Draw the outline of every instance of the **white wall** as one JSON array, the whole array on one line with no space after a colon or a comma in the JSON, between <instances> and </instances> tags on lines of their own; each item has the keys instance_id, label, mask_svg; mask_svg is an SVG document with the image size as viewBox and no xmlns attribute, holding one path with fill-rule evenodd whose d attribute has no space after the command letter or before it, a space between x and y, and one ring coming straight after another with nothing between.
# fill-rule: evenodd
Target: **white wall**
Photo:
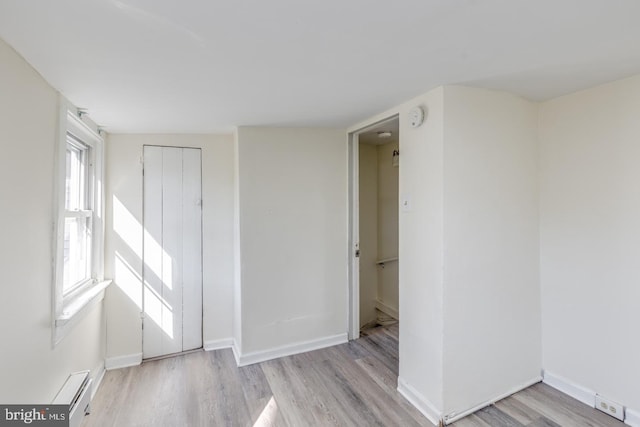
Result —
<instances>
[{"instance_id":1,"label":"white wall","mask_svg":"<svg viewBox=\"0 0 640 427\"><path fill-rule=\"evenodd\" d=\"M337 129L276 128L239 127L238 132L242 309L242 353L259 352L283 346L347 333L347 153L345 131Z\"/></svg>"},{"instance_id":2,"label":"white wall","mask_svg":"<svg viewBox=\"0 0 640 427\"><path fill-rule=\"evenodd\" d=\"M233 253L234 171L233 137L228 135L132 135L117 134L109 136L106 146L106 231L105 276L115 279L107 294L107 359L141 354L142 350L141 312L142 288L141 278L142 268L142 158L144 145L163 145L202 148L203 238L203 336L204 344L231 339L233 332L233 303L234 257Z\"/></svg>"},{"instance_id":3,"label":"white wall","mask_svg":"<svg viewBox=\"0 0 640 427\"><path fill-rule=\"evenodd\" d=\"M541 371L541 330L538 267L537 105L511 94L464 87L445 86L444 91L444 389L444 413L460 412L471 408L538 379Z\"/></svg>"},{"instance_id":4,"label":"white wall","mask_svg":"<svg viewBox=\"0 0 640 427\"><path fill-rule=\"evenodd\" d=\"M399 386L404 394L434 419L439 419L443 405L443 292L443 137L443 88L441 87L348 128L352 132L394 115L399 115L399 145L400 151L399 186L400 200L409 200L409 208L399 212L399 308L401 320L399 327ZM423 106L429 113L424 125L412 129L406 117L412 108L419 105Z\"/></svg>"},{"instance_id":5,"label":"white wall","mask_svg":"<svg viewBox=\"0 0 640 427\"><path fill-rule=\"evenodd\" d=\"M400 207L399 234L400 390L433 419L467 410L539 378L541 366L540 303L538 280L537 119L537 105L508 94L468 88L447 86L439 88L352 127L353 131L397 113L400 119L400 157L399 180L401 207L407 200L409 208ZM427 119L420 128L411 128L406 119L409 110L420 104L427 110Z\"/></svg>"},{"instance_id":6,"label":"white wall","mask_svg":"<svg viewBox=\"0 0 640 427\"><path fill-rule=\"evenodd\" d=\"M92 309L54 349L52 345L52 251L54 152L57 140L58 102L57 93L9 46L0 40L0 141L3 150L0 159L1 228L0 255L3 283L0 287L0 311L3 321L0 325L0 335L3 341L0 357L0 403L50 403L70 373L81 370L91 370L94 377L102 371L105 345L105 322L101 304Z\"/></svg>"},{"instance_id":7,"label":"white wall","mask_svg":"<svg viewBox=\"0 0 640 427\"><path fill-rule=\"evenodd\" d=\"M640 410L640 342L637 335L640 322L640 202L640 75L542 103L540 112L541 214L540 238L543 327L543 363L545 371L559 376L636 410Z\"/></svg>"},{"instance_id":8,"label":"white wall","mask_svg":"<svg viewBox=\"0 0 640 427\"><path fill-rule=\"evenodd\" d=\"M359 300L360 306L360 327L376 320L376 301L378 293L378 266L375 264L378 258L378 164L377 147L373 145L360 143L359 148L359 164L358 168L359 176L359 214L360 274L360 296Z\"/></svg>"},{"instance_id":9,"label":"white wall","mask_svg":"<svg viewBox=\"0 0 640 427\"><path fill-rule=\"evenodd\" d=\"M377 214L378 221L377 225L378 247L377 259L380 260L398 257L399 176L399 168L392 165L392 152L399 149L399 144L397 140L377 146L377 177L378 181ZM377 267L378 285L376 296L378 300L391 309L397 312L399 304L398 262L390 262L381 267Z\"/></svg>"},{"instance_id":10,"label":"white wall","mask_svg":"<svg viewBox=\"0 0 640 427\"><path fill-rule=\"evenodd\" d=\"M398 109L400 124L399 130L400 148L399 190L401 202L405 199L409 201L409 208L401 210L399 218L399 310L401 319L399 336L400 370L399 376L423 396L431 405L440 410L443 405L443 272L443 112L443 88L436 88L423 96L401 105ZM410 108L422 104L429 113L426 121L420 128L411 128L407 118Z\"/></svg>"}]
</instances>

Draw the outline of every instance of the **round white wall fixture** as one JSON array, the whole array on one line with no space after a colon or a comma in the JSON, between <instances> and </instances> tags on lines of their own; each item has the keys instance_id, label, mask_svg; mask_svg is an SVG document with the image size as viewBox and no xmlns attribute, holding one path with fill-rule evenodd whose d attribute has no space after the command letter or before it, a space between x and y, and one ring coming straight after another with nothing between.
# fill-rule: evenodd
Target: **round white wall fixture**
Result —
<instances>
[{"instance_id":1,"label":"round white wall fixture","mask_svg":"<svg viewBox=\"0 0 640 427\"><path fill-rule=\"evenodd\" d=\"M421 126L424 121L425 117L425 113L422 107L418 106L416 106L409 111L408 117L411 127L416 128L420 126Z\"/></svg>"}]
</instances>

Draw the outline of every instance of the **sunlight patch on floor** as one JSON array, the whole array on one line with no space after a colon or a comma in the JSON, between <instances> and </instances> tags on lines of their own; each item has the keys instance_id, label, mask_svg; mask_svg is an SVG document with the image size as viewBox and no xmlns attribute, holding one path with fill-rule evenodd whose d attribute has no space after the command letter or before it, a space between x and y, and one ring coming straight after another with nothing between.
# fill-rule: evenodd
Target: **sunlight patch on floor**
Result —
<instances>
[{"instance_id":1,"label":"sunlight patch on floor","mask_svg":"<svg viewBox=\"0 0 640 427\"><path fill-rule=\"evenodd\" d=\"M272 396L260 415L252 427L268 427L273 426L277 415L278 409L277 405L273 396Z\"/></svg>"}]
</instances>

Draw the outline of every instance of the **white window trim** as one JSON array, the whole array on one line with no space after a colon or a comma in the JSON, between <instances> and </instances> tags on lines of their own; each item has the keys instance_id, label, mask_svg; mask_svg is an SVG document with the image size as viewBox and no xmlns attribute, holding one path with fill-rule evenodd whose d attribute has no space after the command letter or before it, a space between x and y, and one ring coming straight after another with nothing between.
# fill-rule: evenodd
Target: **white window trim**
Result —
<instances>
[{"instance_id":1,"label":"white window trim","mask_svg":"<svg viewBox=\"0 0 640 427\"><path fill-rule=\"evenodd\" d=\"M104 141L96 125L85 118L81 118L76 108L60 95L59 102L59 128L55 160L54 193L54 219L52 301L52 341L54 346L61 341L79 320L104 298L104 291L111 281L104 279ZM92 279L63 296L63 252L65 209L65 182L67 134L73 135L91 148L92 177L91 181L92 207L93 212L91 261Z\"/></svg>"}]
</instances>

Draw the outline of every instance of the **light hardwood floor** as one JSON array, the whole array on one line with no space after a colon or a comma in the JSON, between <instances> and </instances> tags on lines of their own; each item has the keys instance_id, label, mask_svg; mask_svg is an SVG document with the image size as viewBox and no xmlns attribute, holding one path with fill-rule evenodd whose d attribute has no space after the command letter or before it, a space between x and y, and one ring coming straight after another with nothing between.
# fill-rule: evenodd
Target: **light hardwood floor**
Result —
<instances>
[{"instance_id":1,"label":"light hardwood floor","mask_svg":"<svg viewBox=\"0 0 640 427\"><path fill-rule=\"evenodd\" d=\"M559 426L576 427L621 427L627 425L574 399L542 383L539 383L464 418L452 425L456 427L518 427L522 426L539 427L555 427Z\"/></svg>"},{"instance_id":2,"label":"light hardwood floor","mask_svg":"<svg viewBox=\"0 0 640 427\"><path fill-rule=\"evenodd\" d=\"M334 347L237 368L231 350L203 351L145 363L140 366L107 372L92 404L92 413L84 419L82 426L286 426L297 427L334 425L339 426L433 426L396 391L398 368L398 324L366 330L359 340ZM538 384L453 424L457 427L548 426L621 426L625 425L542 384Z\"/></svg>"}]
</instances>

